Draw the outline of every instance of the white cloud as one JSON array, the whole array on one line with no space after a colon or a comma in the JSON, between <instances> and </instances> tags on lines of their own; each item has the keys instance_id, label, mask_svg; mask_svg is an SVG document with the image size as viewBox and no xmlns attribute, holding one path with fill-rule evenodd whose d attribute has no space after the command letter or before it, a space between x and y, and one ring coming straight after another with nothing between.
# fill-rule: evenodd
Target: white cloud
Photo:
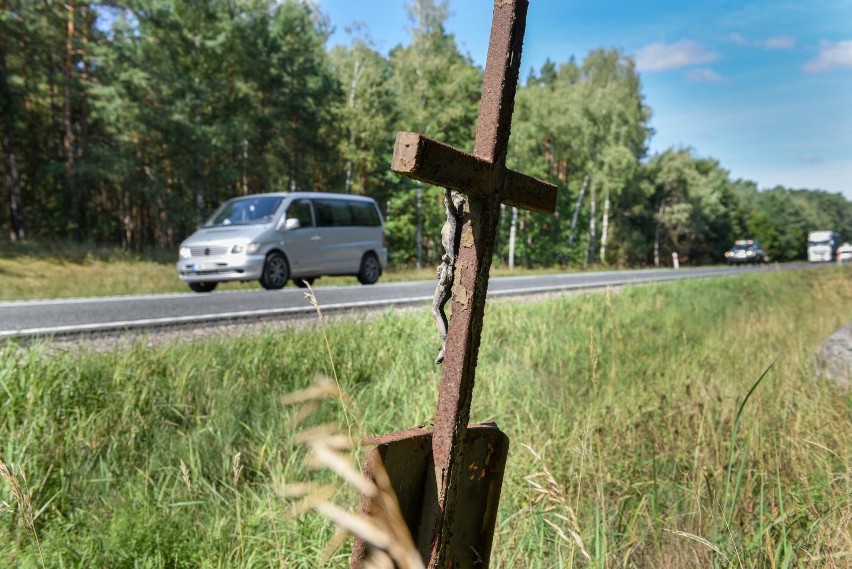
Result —
<instances>
[{"instance_id":1,"label":"white cloud","mask_svg":"<svg viewBox=\"0 0 852 569\"><path fill-rule=\"evenodd\" d=\"M795 48L795 39L789 36L776 36L768 38L764 40L751 40L738 33L732 33L727 36L727 41L741 47L748 47L755 46L769 50L788 50Z\"/></svg>"},{"instance_id":2,"label":"white cloud","mask_svg":"<svg viewBox=\"0 0 852 569\"><path fill-rule=\"evenodd\" d=\"M694 68L687 71L686 76L689 80L696 82L715 83L720 83L724 82L724 78L710 68L703 67L701 68Z\"/></svg>"},{"instance_id":3,"label":"white cloud","mask_svg":"<svg viewBox=\"0 0 852 569\"><path fill-rule=\"evenodd\" d=\"M727 38L730 42L740 46L745 46L749 45L749 41L745 37L740 34L736 33L730 33Z\"/></svg>"},{"instance_id":4,"label":"white cloud","mask_svg":"<svg viewBox=\"0 0 852 569\"><path fill-rule=\"evenodd\" d=\"M822 159L814 156L809 155L807 156L803 156L799 158L799 162L803 164L818 164L822 162Z\"/></svg>"},{"instance_id":5,"label":"white cloud","mask_svg":"<svg viewBox=\"0 0 852 569\"><path fill-rule=\"evenodd\" d=\"M795 43L794 39L788 36L777 36L766 39L759 44L766 49L773 50L791 49L795 47Z\"/></svg>"},{"instance_id":6,"label":"white cloud","mask_svg":"<svg viewBox=\"0 0 852 569\"><path fill-rule=\"evenodd\" d=\"M842 68L852 68L852 40L847 40L838 42L821 41L820 51L817 57L805 64L804 71L808 73L817 73Z\"/></svg>"},{"instance_id":7,"label":"white cloud","mask_svg":"<svg viewBox=\"0 0 852 569\"><path fill-rule=\"evenodd\" d=\"M717 53L708 51L699 43L689 40L683 40L670 44L659 42L651 44L639 50L636 56L636 63L638 71L662 71L676 69L715 61L719 57Z\"/></svg>"}]
</instances>

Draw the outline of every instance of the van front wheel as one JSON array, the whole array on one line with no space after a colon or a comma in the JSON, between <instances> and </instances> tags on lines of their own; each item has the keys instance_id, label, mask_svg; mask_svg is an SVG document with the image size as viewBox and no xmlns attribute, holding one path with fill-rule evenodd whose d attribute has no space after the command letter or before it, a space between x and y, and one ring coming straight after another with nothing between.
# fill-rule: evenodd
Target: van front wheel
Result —
<instances>
[{"instance_id":1,"label":"van front wheel","mask_svg":"<svg viewBox=\"0 0 852 569\"><path fill-rule=\"evenodd\" d=\"M218 283L216 282L192 282L188 284L192 291L199 293L207 293L213 291L216 287Z\"/></svg>"},{"instance_id":2,"label":"van front wheel","mask_svg":"<svg viewBox=\"0 0 852 569\"><path fill-rule=\"evenodd\" d=\"M374 284L378 279L381 274L381 267L378 258L372 253L366 253L362 259L359 272L357 276L358 280L361 284L368 285Z\"/></svg>"},{"instance_id":3,"label":"van front wheel","mask_svg":"<svg viewBox=\"0 0 852 569\"><path fill-rule=\"evenodd\" d=\"M289 277L289 267L286 259L281 253L271 253L266 260L260 280L261 286L268 290L277 290L284 287Z\"/></svg>"}]
</instances>

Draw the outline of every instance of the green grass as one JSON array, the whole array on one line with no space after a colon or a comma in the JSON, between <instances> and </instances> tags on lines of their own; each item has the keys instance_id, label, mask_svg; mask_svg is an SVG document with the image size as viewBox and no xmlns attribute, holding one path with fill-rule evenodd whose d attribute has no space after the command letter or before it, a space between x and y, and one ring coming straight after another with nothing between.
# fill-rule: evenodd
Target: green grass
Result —
<instances>
[{"instance_id":1,"label":"green grass","mask_svg":"<svg viewBox=\"0 0 852 569\"><path fill-rule=\"evenodd\" d=\"M512 440L492 558L493 567L842 567L852 559L852 399L849 392L812 377L811 355L818 344L852 315L852 274L849 268L773 273L628 288L613 294L579 295L530 304L505 300L488 306L471 420L496 421ZM296 409L281 404L287 394L311 384L316 374L333 375L320 330L303 330L151 348L140 342L132 349L103 355L57 354L46 348L5 345L0 362L0 458L27 473L36 530L47 567L314 567L334 528L316 514L291 515L289 485L308 478L333 483L329 475L304 470L305 451L293 441ZM388 314L362 324L339 322L327 328L336 371L346 395L348 416L361 436L383 433L431 421L440 372L431 362L440 344L428 311ZM41 567L35 535L21 517L10 486L0 481L0 498L12 511L0 515L0 558L10 567ZM313 413L311 422L345 421L341 407L328 404ZM335 502L355 508L357 497L341 483ZM345 567L348 549L336 551L327 566ZM547 483L536 493L528 478Z\"/></svg>"}]
</instances>

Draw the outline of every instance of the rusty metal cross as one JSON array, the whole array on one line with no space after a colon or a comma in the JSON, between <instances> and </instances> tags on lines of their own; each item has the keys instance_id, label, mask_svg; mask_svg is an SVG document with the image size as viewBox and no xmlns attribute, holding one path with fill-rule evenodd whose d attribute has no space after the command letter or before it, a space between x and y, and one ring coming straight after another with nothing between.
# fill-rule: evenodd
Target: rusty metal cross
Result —
<instances>
[{"instance_id":1,"label":"rusty metal cross","mask_svg":"<svg viewBox=\"0 0 852 569\"><path fill-rule=\"evenodd\" d=\"M417 133L398 132L391 169L409 177L467 194L467 205L462 219L452 292L452 307L433 432L415 429L376 438L372 441L387 468L413 536L430 567L487 565L509 439L493 425L468 426L491 261L495 242L501 203L540 212L555 211L556 186L505 168L506 157L519 70L528 0L495 0L489 45L473 153L466 153ZM424 476L414 472L433 464L435 471ZM481 481L485 484L479 491L474 484ZM482 518L458 521L462 516ZM369 504L362 501L362 509L369 511ZM352 566L359 554L357 545ZM368 473L372 465L368 456Z\"/></svg>"}]
</instances>

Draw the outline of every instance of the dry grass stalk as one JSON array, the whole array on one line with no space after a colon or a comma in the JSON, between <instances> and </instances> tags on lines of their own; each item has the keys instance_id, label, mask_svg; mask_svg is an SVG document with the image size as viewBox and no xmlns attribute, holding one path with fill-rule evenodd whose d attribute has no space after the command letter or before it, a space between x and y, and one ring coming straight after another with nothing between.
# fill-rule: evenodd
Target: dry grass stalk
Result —
<instances>
[{"instance_id":1,"label":"dry grass stalk","mask_svg":"<svg viewBox=\"0 0 852 569\"><path fill-rule=\"evenodd\" d=\"M8 483L11 487L13 496L18 505L18 508L25 523L32 533L36 543L42 567L46 566L37 531L34 524L35 515L31 499L31 491L28 487L28 481L25 473L23 469L19 467L16 474L14 465L7 465L4 461L0 460L0 477ZM13 508L8 504L3 501L0 511L7 511L12 512Z\"/></svg>"},{"instance_id":2,"label":"dry grass stalk","mask_svg":"<svg viewBox=\"0 0 852 569\"><path fill-rule=\"evenodd\" d=\"M424 565L401 513L396 497L382 465L378 465L375 482L365 478L361 470L352 465L351 456L357 447L353 435L353 425L347 409L347 402L337 374L332 351L321 308L310 285L305 296L316 310L325 342L334 380L333 386L327 378L316 378L314 387L288 395L284 400L285 404L299 404L302 408L292 421L295 428L314 413L322 400L333 396L340 401L348 432L344 436L335 425L324 425L303 430L295 436L295 441L310 448L307 464L312 469L330 469L374 503L370 516L352 514L330 502L337 489L329 486L313 488L309 485L295 488L308 491L296 507L296 512L311 508L333 522L338 528L323 554L324 562L342 542L345 535L352 535L372 546L363 567L372 568L397 567L401 569L422 569ZM295 486L289 484L291 495Z\"/></svg>"},{"instance_id":3,"label":"dry grass stalk","mask_svg":"<svg viewBox=\"0 0 852 569\"><path fill-rule=\"evenodd\" d=\"M598 365L599 359L596 351L595 340L594 326L592 325L589 332L589 356L591 364L591 379L593 387L593 390L596 394L598 390Z\"/></svg>"},{"instance_id":4,"label":"dry grass stalk","mask_svg":"<svg viewBox=\"0 0 852 569\"><path fill-rule=\"evenodd\" d=\"M241 462L241 451L238 451L233 458L232 461L233 485L235 489L238 489L239 479L241 473L243 469Z\"/></svg>"},{"instance_id":5,"label":"dry grass stalk","mask_svg":"<svg viewBox=\"0 0 852 569\"><path fill-rule=\"evenodd\" d=\"M417 569L425 567L401 512L399 504L387 473L379 457L376 456L374 489L368 495L374 500L370 518L387 534L392 536L391 548L386 551L400 569ZM377 567L382 567L379 552L373 552L374 559L369 560Z\"/></svg>"},{"instance_id":6,"label":"dry grass stalk","mask_svg":"<svg viewBox=\"0 0 852 569\"><path fill-rule=\"evenodd\" d=\"M333 383L323 376L317 376L314 380L314 385L306 389L288 394L281 399L282 404L287 405L296 405L323 400L328 397L335 397L338 393Z\"/></svg>"},{"instance_id":7,"label":"dry grass stalk","mask_svg":"<svg viewBox=\"0 0 852 569\"><path fill-rule=\"evenodd\" d=\"M371 552L363 565L368 568L396 567L402 569L422 569L424 565L402 515L389 479L383 468L377 468L375 481L367 479L352 463L352 457L355 447L351 437L341 433L336 425L321 425L301 430L295 437L296 442L305 446L311 451L306 464L313 469L327 469L333 472L361 494L370 497L373 501L372 515L354 514L332 503L331 500L338 490L334 485L318 486L308 483L287 484L281 493L287 497L301 497L293 506L292 513L298 515L308 510L314 510L334 523L338 529L323 555L325 562L346 536L351 535L369 544ZM292 401L310 405L311 396L323 398L330 396L327 386L318 385L287 398Z\"/></svg>"},{"instance_id":8,"label":"dry grass stalk","mask_svg":"<svg viewBox=\"0 0 852 569\"><path fill-rule=\"evenodd\" d=\"M189 470L189 469L182 459L180 462L180 468L183 482L187 490L190 495L192 494L192 487Z\"/></svg>"},{"instance_id":9,"label":"dry grass stalk","mask_svg":"<svg viewBox=\"0 0 852 569\"><path fill-rule=\"evenodd\" d=\"M528 445L522 444L540 464L541 470L523 478L531 487L536 495L533 504L544 504L543 512L559 520L562 524L557 523L546 517L542 518L563 540L571 545L575 545L586 560L591 561L591 557L586 549L580 534L579 524L574 511L561 489L554 476L546 466L541 455Z\"/></svg>"},{"instance_id":10,"label":"dry grass stalk","mask_svg":"<svg viewBox=\"0 0 852 569\"><path fill-rule=\"evenodd\" d=\"M706 546L720 556L724 561L726 566L731 564L731 563L728 557L714 544L708 540L700 536L686 532L665 529L667 532L696 541ZM738 565L742 566L742 562Z\"/></svg>"},{"instance_id":11,"label":"dry grass stalk","mask_svg":"<svg viewBox=\"0 0 852 569\"><path fill-rule=\"evenodd\" d=\"M305 293L305 297L315 309L318 317L325 342L330 364L331 364L332 372L337 389L337 393L340 400L350 439L352 441L353 426L348 413L343 391L341 387L334 362L333 355L325 324L324 318L318 301L310 285L306 282L308 292Z\"/></svg>"}]
</instances>

